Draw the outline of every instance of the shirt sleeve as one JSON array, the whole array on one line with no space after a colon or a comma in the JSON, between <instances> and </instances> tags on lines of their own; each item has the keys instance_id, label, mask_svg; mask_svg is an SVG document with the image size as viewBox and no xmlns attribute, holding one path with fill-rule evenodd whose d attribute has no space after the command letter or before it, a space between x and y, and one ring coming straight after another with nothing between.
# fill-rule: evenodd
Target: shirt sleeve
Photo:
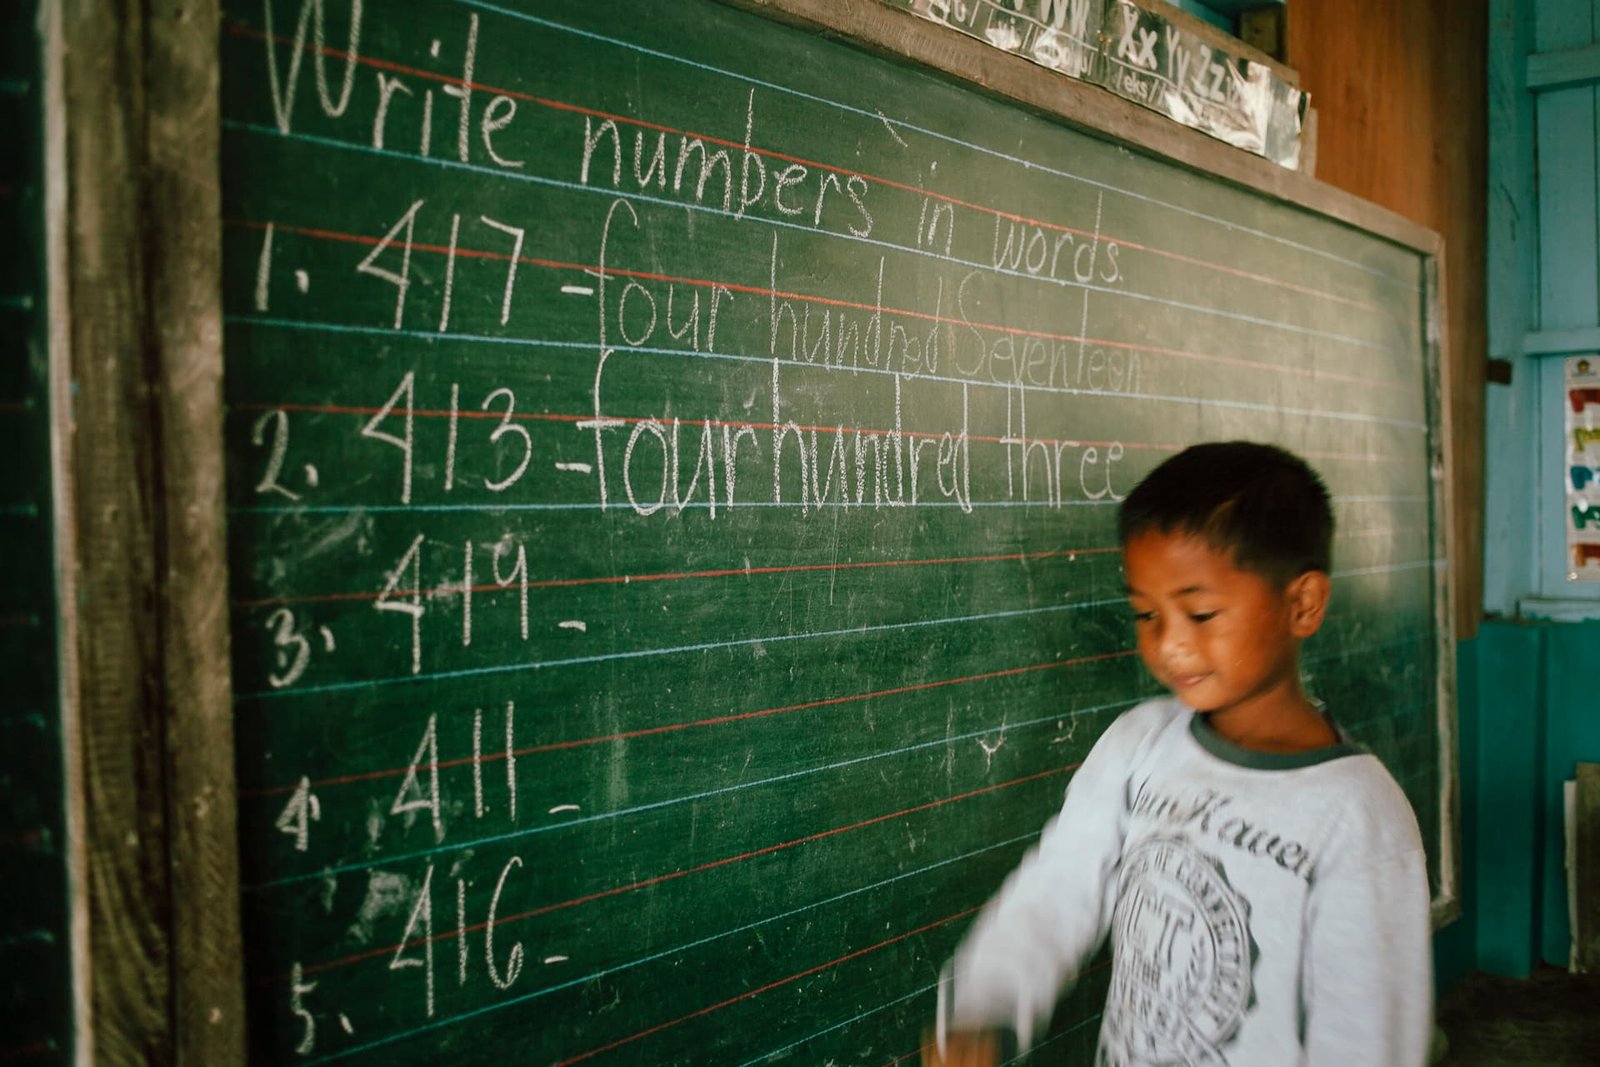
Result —
<instances>
[{"instance_id":1,"label":"shirt sleeve","mask_svg":"<svg viewBox=\"0 0 1600 1067\"><path fill-rule=\"evenodd\" d=\"M1011 1028L1022 1048L1030 1047L1038 1030L1047 1024L1062 989L1070 984L1107 935L1126 823L1130 763L1143 735L1129 714L1118 720L1097 743L1070 783L1062 809L1044 830L1039 841L984 908L944 974L940 989L939 1030Z\"/></svg>"},{"instance_id":2,"label":"shirt sleeve","mask_svg":"<svg viewBox=\"0 0 1600 1067\"><path fill-rule=\"evenodd\" d=\"M1309 907L1302 993L1307 1067L1350 1067L1353 1063L1381 1067L1423 1067L1432 1035L1431 921L1427 879L1420 839L1415 846L1317 880Z\"/></svg>"}]
</instances>

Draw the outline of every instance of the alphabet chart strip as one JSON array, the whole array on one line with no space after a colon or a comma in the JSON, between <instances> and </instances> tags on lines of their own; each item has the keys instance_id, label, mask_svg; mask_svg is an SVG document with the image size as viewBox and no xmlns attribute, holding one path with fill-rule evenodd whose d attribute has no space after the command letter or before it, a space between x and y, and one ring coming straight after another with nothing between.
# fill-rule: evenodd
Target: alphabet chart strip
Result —
<instances>
[{"instance_id":1,"label":"alphabet chart strip","mask_svg":"<svg viewBox=\"0 0 1600 1067\"><path fill-rule=\"evenodd\" d=\"M1396 770L1431 841L1442 837L1436 604L1442 579L1426 256L1402 244L1087 135L902 64L714 2L650 5L514 0L235 0L223 25L225 372L238 796L252 1044L260 1062L894 1063L913 1053L933 1006L933 982L973 914L1038 835L1097 736L1121 713L1159 691L1136 657L1115 538L1116 505L1147 471L1193 441L1245 437L1278 442L1307 456L1327 477L1337 512L1334 609L1305 656L1310 686ZM1087 1063L1106 983L1099 967L1062 1001L1049 1042Z\"/></svg>"}]
</instances>

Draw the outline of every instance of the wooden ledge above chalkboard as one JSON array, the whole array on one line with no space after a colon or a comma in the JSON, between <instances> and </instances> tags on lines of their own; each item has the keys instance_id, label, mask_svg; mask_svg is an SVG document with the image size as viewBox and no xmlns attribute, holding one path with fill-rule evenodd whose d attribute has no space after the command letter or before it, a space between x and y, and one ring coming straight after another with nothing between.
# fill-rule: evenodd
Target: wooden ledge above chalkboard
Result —
<instances>
[{"instance_id":1,"label":"wooden ledge above chalkboard","mask_svg":"<svg viewBox=\"0 0 1600 1067\"><path fill-rule=\"evenodd\" d=\"M1435 232L1385 208L1177 124L1163 116L1099 88L1047 70L1027 60L873 0L721 0L812 31L843 37L873 52L910 60L962 83L1006 99L1132 149L1159 156L1282 201L1297 204L1434 255L1442 255L1443 241ZM1315 122L1308 132L1314 146Z\"/></svg>"}]
</instances>

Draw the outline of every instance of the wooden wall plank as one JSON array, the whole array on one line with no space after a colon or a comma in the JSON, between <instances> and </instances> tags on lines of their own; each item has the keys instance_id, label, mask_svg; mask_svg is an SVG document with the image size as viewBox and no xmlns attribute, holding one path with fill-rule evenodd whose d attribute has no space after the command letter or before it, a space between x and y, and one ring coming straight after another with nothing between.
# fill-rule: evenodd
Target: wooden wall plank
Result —
<instances>
[{"instance_id":1,"label":"wooden wall plank","mask_svg":"<svg viewBox=\"0 0 1600 1067\"><path fill-rule=\"evenodd\" d=\"M1528 56L1526 67L1526 84L1530 90L1551 90L1592 84L1600 80L1600 46L1589 46L1534 53Z\"/></svg>"},{"instance_id":2,"label":"wooden wall plank","mask_svg":"<svg viewBox=\"0 0 1600 1067\"><path fill-rule=\"evenodd\" d=\"M220 113L216 45L220 15L214 0L150 0L150 19L159 30L148 37L148 164L145 176L150 331L158 383L159 455L165 498L162 520L162 621L168 822L171 845L173 1024L176 1063L200 1065L244 1061L243 973L238 908L215 906L239 894L224 510L221 377L221 221L219 175Z\"/></svg>"},{"instance_id":3,"label":"wooden wall plank","mask_svg":"<svg viewBox=\"0 0 1600 1067\"><path fill-rule=\"evenodd\" d=\"M1534 49L1543 52L1584 46L1594 42L1595 14L1594 0L1537 0L1531 5L1535 19Z\"/></svg>"},{"instance_id":4,"label":"wooden wall plank","mask_svg":"<svg viewBox=\"0 0 1600 1067\"><path fill-rule=\"evenodd\" d=\"M1542 673L1545 716L1542 778L1535 795L1545 818L1536 854L1542 886L1541 935L1543 960L1558 966L1567 966L1572 942L1566 871L1563 783L1574 777L1577 762L1600 762L1600 718L1594 714L1593 677L1594 650L1600 647L1600 621L1548 624Z\"/></svg>"},{"instance_id":5,"label":"wooden wall plank","mask_svg":"<svg viewBox=\"0 0 1600 1067\"><path fill-rule=\"evenodd\" d=\"M1289 57L1319 114L1317 178L1388 208L1444 235L1446 284L1451 300L1448 324L1453 375L1450 402L1454 430L1455 563L1452 572L1458 638L1471 636L1482 613L1484 364L1486 358L1484 257L1486 204L1487 4L1482 0L1433 0L1418 4L1393 4L1383 0L1353 0L1347 3L1297 3L1289 5Z\"/></svg>"},{"instance_id":6,"label":"wooden wall plank","mask_svg":"<svg viewBox=\"0 0 1600 1067\"><path fill-rule=\"evenodd\" d=\"M143 12L125 0L77 0L62 6L67 291L53 300L54 312L70 321L68 361L74 386L70 452L73 484L73 555L62 562L75 571L77 627L76 699L81 725L84 791L90 1004L94 1058L107 1063L167 1062L172 1059L168 995L171 961L165 913L170 900L162 768L165 739L160 704L156 517L160 487L151 459L151 395L144 365L146 301L138 272L142 136Z\"/></svg>"},{"instance_id":7,"label":"wooden wall plank","mask_svg":"<svg viewBox=\"0 0 1600 1067\"><path fill-rule=\"evenodd\" d=\"M1536 100L1539 188L1540 288L1540 323L1543 330L1564 330L1596 326L1600 312L1600 262L1597 258L1596 179L1595 94L1593 89L1581 88L1543 94Z\"/></svg>"},{"instance_id":8,"label":"wooden wall plank","mask_svg":"<svg viewBox=\"0 0 1600 1067\"><path fill-rule=\"evenodd\" d=\"M60 259L53 296L53 353L74 391L62 426L63 588L73 590L65 701L75 712L85 816L77 830L84 859L88 1018L84 1046L95 1062L204 1064L242 1062L244 1054L227 626L221 463L219 129L215 55L218 20L215 0L75 0L58 6Z\"/></svg>"},{"instance_id":9,"label":"wooden wall plank","mask_svg":"<svg viewBox=\"0 0 1600 1067\"><path fill-rule=\"evenodd\" d=\"M1485 611L1506 616L1517 614L1519 600L1537 587L1535 535L1528 518L1537 512L1536 480L1528 473L1538 469L1536 368L1525 358L1525 340L1535 326L1538 260L1537 233L1530 221L1537 218L1533 95L1525 91L1522 77L1525 59L1533 46L1533 12L1520 0L1489 0L1488 99L1489 103L1487 273L1487 355L1512 363L1512 382L1485 388L1485 438L1495 438L1485 457L1485 494L1499 506L1485 511Z\"/></svg>"},{"instance_id":10,"label":"wooden wall plank","mask_svg":"<svg viewBox=\"0 0 1600 1067\"><path fill-rule=\"evenodd\" d=\"M1530 860L1538 851L1540 838L1540 749L1538 733L1528 721L1528 709L1538 707L1545 627L1493 620L1480 627L1473 662L1479 714L1476 789L1469 812L1475 848L1476 882L1467 890L1472 896L1478 967L1491 973L1519 977L1528 975L1537 960L1537 918L1540 899L1537 872Z\"/></svg>"}]
</instances>

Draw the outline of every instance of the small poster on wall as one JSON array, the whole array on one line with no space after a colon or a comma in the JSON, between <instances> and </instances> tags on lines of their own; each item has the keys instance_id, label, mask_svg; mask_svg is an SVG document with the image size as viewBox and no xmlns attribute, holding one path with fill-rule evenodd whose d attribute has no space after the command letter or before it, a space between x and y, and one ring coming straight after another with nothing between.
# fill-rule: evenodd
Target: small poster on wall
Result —
<instances>
[{"instance_id":1,"label":"small poster on wall","mask_svg":"<svg viewBox=\"0 0 1600 1067\"><path fill-rule=\"evenodd\" d=\"M1600 582L1600 356L1591 355L1566 359L1565 391L1567 478L1569 581Z\"/></svg>"}]
</instances>

